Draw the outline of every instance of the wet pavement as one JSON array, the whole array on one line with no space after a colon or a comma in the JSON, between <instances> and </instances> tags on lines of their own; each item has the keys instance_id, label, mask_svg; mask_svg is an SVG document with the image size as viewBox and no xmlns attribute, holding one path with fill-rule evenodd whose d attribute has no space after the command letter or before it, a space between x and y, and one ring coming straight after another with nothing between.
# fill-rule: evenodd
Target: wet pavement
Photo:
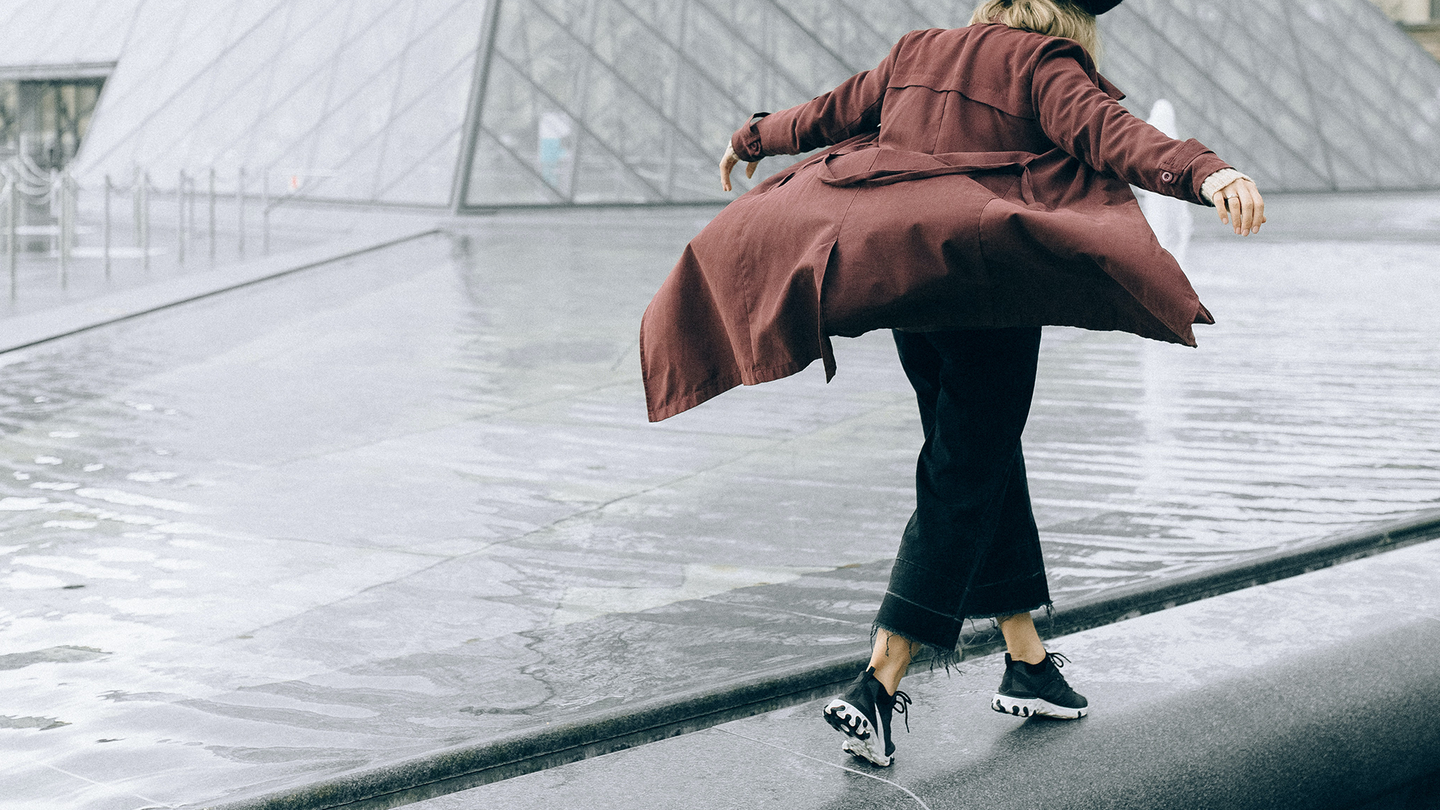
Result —
<instances>
[{"instance_id":1,"label":"wet pavement","mask_svg":"<svg viewBox=\"0 0 1440 810\"><path fill-rule=\"evenodd\" d=\"M919 424L887 335L837 342L838 377L827 387L819 370L727 396L659 425L645 424L634 339L640 313L682 246L714 209L510 214L452 223L454 238L433 237L0 357L0 742L9 797L27 807L131 808L196 804L279 790L315 779L862 647L908 510ZM1048 329L1026 451L1057 604L1151 579L1188 573L1440 506L1440 354L1428 336L1439 301L1440 198L1402 194L1365 201L1365 211L1390 205L1383 233L1330 198L1283 197L1273 202L1274 237L1196 242L1187 268L1219 324L1199 330L1199 351L1078 330Z\"/></svg>"},{"instance_id":2,"label":"wet pavement","mask_svg":"<svg viewBox=\"0 0 1440 810\"><path fill-rule=\"evenodd\" d=\"M49 310L125 290L227 272L237 264L325 243L355 229L357 216L354 211L302 210L282 205L271 209L268 223L259 215L260 200L251 200L243 229L232 198L218 202L215 213L216 227L212 240L205 204L189 212L183 241L176 222L173 197L162 207L154 204L148 236L142 237L134 223L133 207L113 203L108 267L104 218L100 199L82 193L80 215L71 249L62 263L55 235L22 237L13 275L4 266L0 292L0 322L16 315Z\"/></svg>"}]
</instances>

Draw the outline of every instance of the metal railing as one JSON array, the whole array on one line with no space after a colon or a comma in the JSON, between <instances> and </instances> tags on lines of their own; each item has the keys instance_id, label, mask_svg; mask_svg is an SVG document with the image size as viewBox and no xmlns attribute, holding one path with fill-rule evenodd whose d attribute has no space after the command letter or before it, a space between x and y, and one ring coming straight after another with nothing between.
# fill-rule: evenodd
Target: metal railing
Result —
<instances>
[{"instance_id":1,"label":"metal railing","mask_svg":"<svg viewBox=\"0 0 1440 810\"><path fill-rule=\"evenodd\" d=\"M149 272L153 257L170 253L177 268L186 269L200 262L213 266L218 262L222 240L234 242L225 246L230 259L243 260L254 245L247 245L247 236L255 225L248 220L257 190L259 199L259 256L271 253L271 215L275 208L296 196L292 194L271 199L268 174L248 172L243 166L233 170L234 230L218 228L217 208L228 203L216 187L220 174L213 166L197 172L178 170L171 188L158 188L149 171L138 168L123 182L105 174L103 183L87 189L67 171L46 171L22 154L0 164L0 230L3 234L5 268L12 302L20 293L22 264L28 280L34 278L37 262L54 261L54 281L62 291L70 287L78 255L97 260L106 282L110 282L115 264L121 260L138 260L141 272ZM78 236L99 230L99 245L81 247ZM81 224L81 198L100 203L87 209L88 224ZM155 244L157 227L174 240L168 247ZM129 241L119 237L127 224L131 233Z\"/></svg>"}]
</instances>

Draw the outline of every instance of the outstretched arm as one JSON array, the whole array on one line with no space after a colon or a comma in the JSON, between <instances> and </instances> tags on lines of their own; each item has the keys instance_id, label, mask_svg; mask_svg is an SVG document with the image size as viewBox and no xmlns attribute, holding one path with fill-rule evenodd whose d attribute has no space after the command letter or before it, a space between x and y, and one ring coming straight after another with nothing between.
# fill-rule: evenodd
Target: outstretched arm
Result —
<instances>
[{"instance_id":1,"label":"outstretched arm","mask_svg":"<svg viewBox=\"0 0 1440 810\"><path fill-rule=\"evenodd\" d=\"M1140 188L1203 205L1216 205L1222 222L1230 224L1238 235L1254 234L1265 221L1263 203L1257 186L1196 140L1179 141L1171 138L1129 112L1097 85L1093 64L1078 44L1059 39L1039 53L1033 66L1031 90L1041 126L1052 142L1098 171L1109 172Z\"/></svg>"},{"instance_id":2,"label":"outstretched arm","mask_svg":"<svg viewBox=\"0 0 1440 810\"><path fill-rule=\"evenodd\" d=\"M832 90L805 103L773 114L758 113L733 135L720 164L722 188L731 192L730 172L741 161L747 161L746 177L751 177L759 160L768 155L797 154L838 143L856 135L879 128L882 104L892 69L906 40L902 38L876 68L856 74Z\"/></svg>"}]
</instances>

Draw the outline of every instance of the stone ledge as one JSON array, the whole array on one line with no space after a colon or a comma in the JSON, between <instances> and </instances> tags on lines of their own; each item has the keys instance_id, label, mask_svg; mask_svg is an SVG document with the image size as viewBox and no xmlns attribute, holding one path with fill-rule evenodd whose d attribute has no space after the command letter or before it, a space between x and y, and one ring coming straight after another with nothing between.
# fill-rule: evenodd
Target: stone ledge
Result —
<instances>
[{"instance_id":1,"label":"stone ledge","mask_svg":"<svg viewBox=\"0 0 1440 810\"><path fill-rule=\"evenodd\" d=\"M322 244L256 260L218 268L210 271L175 277L167 280L57 307L0 319L0 353L14 351L265 281L438 233L440 229L434 224L407 224L374 227L363 235L351 235Z\"/></svg>"}]
</instances>

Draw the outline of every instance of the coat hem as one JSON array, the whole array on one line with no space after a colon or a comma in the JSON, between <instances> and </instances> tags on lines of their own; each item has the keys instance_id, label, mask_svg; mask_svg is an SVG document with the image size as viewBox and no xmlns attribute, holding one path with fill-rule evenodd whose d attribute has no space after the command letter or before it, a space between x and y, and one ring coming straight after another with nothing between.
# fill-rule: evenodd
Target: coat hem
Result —
<instances>
[{"instance_id":1,"label":"coat hem","mask_svg":"<svg viewBox=\"0 0 1440 810\"><path fill-rule=\"evenodd\" d=\"M741 385L752 386L781 379L798 373L815 361L819 357L813 357L806 360L751 370L751 374L729 374L713 377L703 385L698 386L685 395L668 397L660 404L647 408L649 422L659 422L695 407Z\"/></svg>"}]
</instances>

